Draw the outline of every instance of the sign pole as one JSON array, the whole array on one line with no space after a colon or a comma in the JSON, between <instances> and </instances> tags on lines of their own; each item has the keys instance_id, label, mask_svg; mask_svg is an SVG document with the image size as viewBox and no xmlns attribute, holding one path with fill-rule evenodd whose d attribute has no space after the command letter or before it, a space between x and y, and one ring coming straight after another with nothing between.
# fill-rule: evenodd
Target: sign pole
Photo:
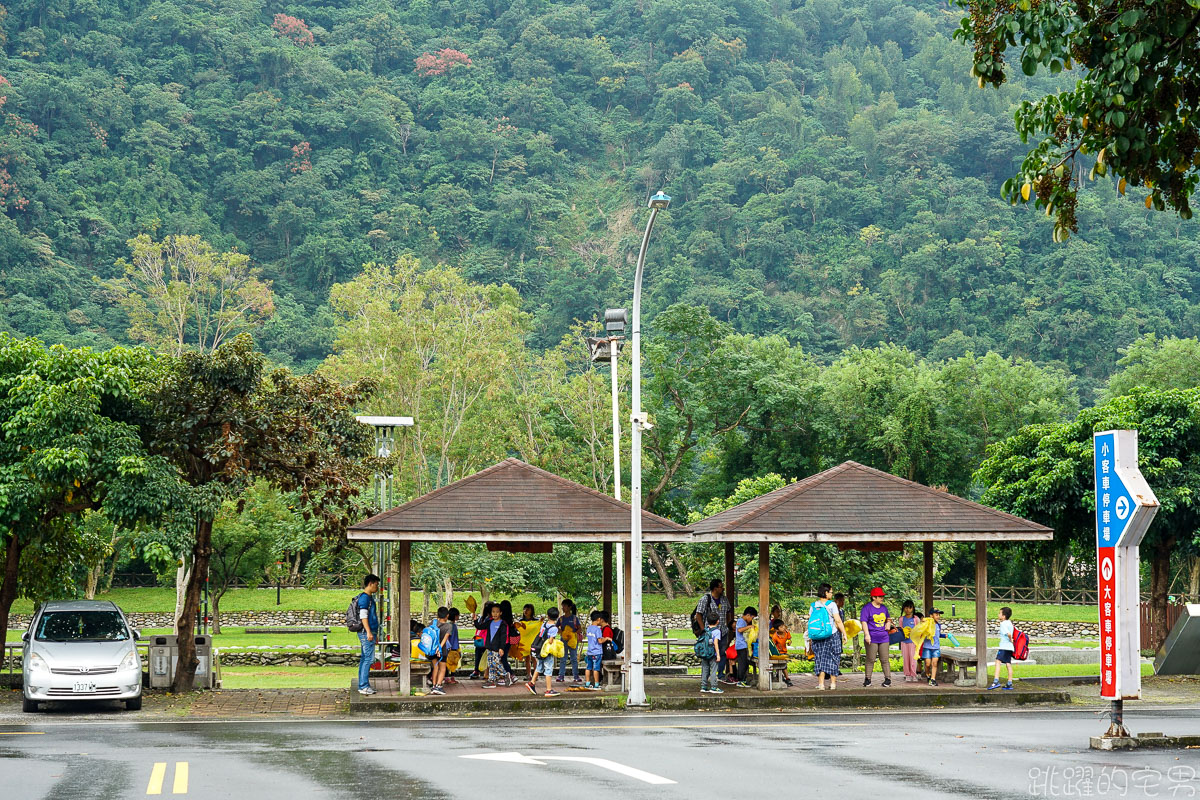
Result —
<instances>
[{"instance_id":1,"label":"sign pole","mask_svg":"<svg viewBox=\"0 0 1200 800\"><path fill-rule=\"evenodd\" d=\"M1094 451L1098 584L1098 605L1101 634L1101 697L1111 700L1110 727L1104 737L1129 737L1123 722L1123 700L1140 699L1139 546L1159 507L1158 501L1138 468L1138 439L1135 430L1110 430L1094 434Z\"/></svg>"}]
</instances>

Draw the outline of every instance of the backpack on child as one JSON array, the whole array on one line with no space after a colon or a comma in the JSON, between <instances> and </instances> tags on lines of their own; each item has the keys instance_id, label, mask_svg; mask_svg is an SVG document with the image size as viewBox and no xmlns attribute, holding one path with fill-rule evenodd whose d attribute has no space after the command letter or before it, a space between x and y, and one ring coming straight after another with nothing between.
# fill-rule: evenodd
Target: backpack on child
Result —
<instances>
[{"instance_id":1,"label":"backpack on child","mask_svg":"<svg viewBox=\"0 0 1200 800\"><path fill-rule=\"evenodd\" d=\"M533 641L530 648L530 653L537 657L541 657L541 651L547 639L547 627L545 623L540 628L539 632Z\"/></svg>"},{"instance_id":2,"label":"backpack on child","mask_svg":"<svg viewBox=\"0 0 1200 800\"><path fill-rule=\"evenodd\" d=\"M351 632L359 633L365 630L363 622L360 618L358 603L362 593L355 595L352 599L346 613L346 623L347 629Z\"/></svg>"},{"instance_id":3,"label":"backpack on child","mask_svg":"<svg viewBox=\"0 0 1200 800\"><path fill-rule=\"evenodd\" d=\"M830 638L835 630L830 614L826 606L828 601L820 606L815 602L811 603L807 631L807 635L810 641L820 641Z\"/></svg>"},{"instance_id":4,"label":"backpack on child","mask_svg":"<svg viewBox=\"0 0 1200 800\"><path fill-rule=\"evenodd\" d=\"M428 658L432 658L440 654L441 644L440 628L435 620L423 629L419 639L418 649Z\"/></svg>"},{"instance_id":5,"label":"backpack on child","mask_svg":"<svg viewBox=\"0 0 1200 800\"><path fill-rule=\"evenodd\" d=\"M1014 628L1012 633L1013 653L1013 659L1023 661L1028 658L1029 650L1028 635L1022 631Z\"/></svg>"},{"instance_id":6,"label":"backpack on child","mask_svg":"<svg viewBox=\"0 0 1200 800\"><path fill-rule=\"evenodd\" d=\"M717 655L716 649L713 644L711 631L705 629L697 638L693 649L696 656L702 659L715 659Z\"/></svg>"}]
</instances>

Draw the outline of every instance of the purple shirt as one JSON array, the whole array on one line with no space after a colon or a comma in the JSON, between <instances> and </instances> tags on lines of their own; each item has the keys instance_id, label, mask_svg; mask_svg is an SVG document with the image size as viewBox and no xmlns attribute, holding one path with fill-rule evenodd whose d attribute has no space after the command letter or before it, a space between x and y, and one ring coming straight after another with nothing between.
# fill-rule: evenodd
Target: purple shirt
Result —
<instances>
[{"instance_id":1,"label":"purple shirt","mask_svg":"<svg viewBox=\"0 0 1200 800\"><path fill-rule=\"evenodd\" d=\"M886 605L881 605L877 608L874 604L870 603L863 606L860 616L860 621L867 632L869 642L879 644L889 642L889 637L885 624L889 613Z\"/></svg>"}]
</instances>

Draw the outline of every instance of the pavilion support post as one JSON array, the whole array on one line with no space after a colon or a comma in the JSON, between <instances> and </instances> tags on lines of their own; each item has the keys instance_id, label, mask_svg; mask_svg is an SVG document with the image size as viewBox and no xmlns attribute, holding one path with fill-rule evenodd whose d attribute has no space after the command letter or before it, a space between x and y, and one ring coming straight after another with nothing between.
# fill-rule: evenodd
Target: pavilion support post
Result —
<instances>
[{"instance_id":1,"label":"pavilion support post","mask_svg":"<svg viewBox=\"0 0 1200 800\"><path fill-rule=\"evenodd\" d=\"M411 543L407 541L400 541L399 546L398 562L399 584L398 607L395 612L401 635L397 637L400 654L398 673L397 690L400 697L408 697L411 693L411 650L408 633L409 623L411 615Z\"/></svg>"},{"instance_id":2,"label":"pavilion support post","mask_svg":"<svg viewBox=\"0 0 1200 800\"><path fill-rule=\"evenodd\" d=\"M734 615L737 616L737 598L735 578L735 543L725 543L724 548L724 561L725 573L724 577L725 595L729 599L731 608L734 608ZM728 620L723 620L723 624L728 624Z\"/></svg>"},{"instance_id":3,"label":"pavilion support post","mask_svg":"<svg viewBox=\"0 0 1200 800\"><path fill-rule=\"evenodd\" d=\"M984 688L988 685L987 674L987 607L988 589L987 566L987 543L979 540L975 544L976 572L975 635L975 644L977 664L976 673L976 686Z\"/></svg>"},{"instance_id":4,"label":"pavilion support post","mask_svg":"<svg viewBox=\"0 0 1200 800\"><path fill-rule=\"evenodd\" d=\"M613 576L613 543L603 543L602 548L602 571L601 609L612 612Z\"/></svg>"},{"instance_id":5,"label":"pavilion support post","mask_svg":"<svg viewBox=\"0 0 1200 800\"><path fill-rule=\"evenodd\" d=\"M758 572L759 590L758 643L758 689L765 691L770 691L770 642L769 635L770 611L769 586L770 582L769 559L769 544L764 542L759 544Z\"/></svg>"},{"instance_id":6,"label":"pavilion support post","mask_svg":"<svg viewBox=\"0 0 1200 800\"><path fill-rule=\"evenodd\" d=\"M922 543L924 572L923 577L923 613L927 614L934 606L934 567L933 542L928 541Z\"/></svg>"},{"instance_id":7,"label":"pavilion support post","mask_svg":"<svg viewBox=\"0 0 1200 800\"><path fill-rule=\"evenodd\" d=\"M631 660L631 645L630 628L632 617L632 581L633 569L631 544L623 543L624 574L622 578L624 586L624 597L625 603L620 616L621 622L620 626L625 635L625 650L623 654L623 675L622 682L624 687L628 680Z\"/></svg>"},{"instance_id":8,"label":"pavilion support post","mask_svg":"<svg viewBox=\"0 0 1200 800\"><path fill-rule=\"evenodd\" d=\"M400 618L398 608L398 584L399 580L398 576L397 553L393 548L389 547L386 565L387 573L388 600L387 604L389 617L387 635L391 641L400 641Z\"/></svg>"}]
</instances>

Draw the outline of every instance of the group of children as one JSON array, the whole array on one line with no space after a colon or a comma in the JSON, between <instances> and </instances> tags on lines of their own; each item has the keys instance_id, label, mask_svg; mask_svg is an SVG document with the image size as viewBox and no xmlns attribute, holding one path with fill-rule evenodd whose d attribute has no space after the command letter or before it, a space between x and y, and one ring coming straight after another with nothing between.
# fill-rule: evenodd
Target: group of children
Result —
<instances>
[{"instance_id":1,"label":"group of children","mask_svg":"<svg viewBox=\"0 0 1200 800\"><path fill-rule=\"evenodd\" d=\"M487 602L474 622L475 666L468 679L483 679L482 689L514 685L518 679L508 658L521 659L525 665L526 687L535 694L537 676L545 676L545 696L558 696L552 685L555 666L559 666L558 682L565 682L567 666L571 666L573 682L588 690L601 691L602 663L607 651L611 658L621 649L613 644L619 640L607 611L593 611L586 626L582 624L573 601L564 600L560 608L550 607L542 617L538 617L532 604L525 604L519 620L514 618L511 603L507 600L497 603ZM457 622L461 614L458 608L438 607L435 621L426 626L415 620L410 623L411 655L429 660L431 694L445 694L445 685L457 683L453 676L461 664L461 648ZM582 643L586 668L581 680L577 653ZM486 670L481 670L482 660L487 657Z\"/></svg>"},{"instance_id":2,"label":"group of children","mask_svg":"<svg viewBox=\"0 0 1200 800\"><path fill-rule=\"evenodd\" d=\"M720 647L723 633L719 613L710 610L705 617L706 627L698 639L695 651L701 662L701 693L723 694L719 682L750 689L747 676L758 655L758 642L757 609L747 606L740 616L734 620L734 639L728 648ZM791 634L782 618L782 608L777 605L772 608L769 626L769 655L772 660L787 660ZM784 681L789 688L793 683L785 672Z\"/></svg>"},{"instance_id":3,"label":"group of children","mask_svg":"<svg viewBox=\"0 0 1200 800\"><path fill-rule=\"evenodd\" d=\"M951 633L942 628L942 609L932 608L927 617L916 611L914 601L904 600L900 620L893 620L883 602L883 589L872 589L871 602L863 606L859 619L867 644L864 686L871 686L874 661L879 660L885 676L882 686L891 686L890 645L896 643L900 644L905 682L927 681L930 686L937 686L942 638L958 644ZM757 609L748 606L734 621L734 636L729 648L722 648L723 631L720 616L712 610L705 617L706 627L697 638L695 651L701 662L701 693L723 694L719 682L750 688L747 679L750 667L757 657ZM1012 690L1014 639L1011 607L1001 607L998 618L1000 638L993 681L988 689ZM772 610L769 628L770 658L787 661L791 634L782 618L782 610L777 604ZM1001 664L1007 667L1007 683L1000 685ZM829 675L835 688L839 670ZM785 673L784 680L789 687L793 684ZM822 666L814 661L814 672Z\"/></svg>"}]
</instances>

